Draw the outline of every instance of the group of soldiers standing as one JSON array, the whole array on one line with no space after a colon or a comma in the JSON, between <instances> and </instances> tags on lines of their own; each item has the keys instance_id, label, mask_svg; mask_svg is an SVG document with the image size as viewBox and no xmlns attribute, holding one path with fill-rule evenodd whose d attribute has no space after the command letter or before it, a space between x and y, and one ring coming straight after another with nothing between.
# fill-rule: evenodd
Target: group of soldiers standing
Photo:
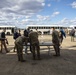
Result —
<instances>
[{"instance_id":1,"label":"group of soldiers standing","mask_svg":"<svg viewBox=\"0 0 76 75\"><path fill-rule=\"evenodd\" d=\"M27 45L29 41L30 45L30 50L32 54L33 58L33 60L38 59L38 60L42 59L40 57L40 49L38 37L38 33L36 29L36 31L28 30L30 29L25 29L24 31L24 35L21 35L20 30L18 31L20 32L16 31L15 31L13 39L14 37L15 40L14 44L15 42L14 51L15 53L15 47L17 50L18 61L25 62L25 60L23 58L23 45L24 43L26 47L25 51L26 50L25 52L27 53L27 49L28 45ZM53 26L52 29L52 42L54 45L53 46L55 50L55 53L57 53L53 56L60 56L60 46L63 40L63 36L65 36L66 38L66 36L63 30L61 30L59 34L58 30L57 32ZM8 52L7 48L5 44L5 39L4 41L3 39L2 44L4 44L6 52ZM5 38L5 30L3 33L3 38ZM36 57L36 53L34 52L37 52L37 58ZM1 51L2 51L2 50L1 49Z\"/></svg>"},{"instance_id":2,"label":"group of soldiers standing","mask_svg":"<svg viewBox=\"0 0 76 75\"><path fill-rule=\"evenodd\" d=\"M38 37L38 33L35 31L30 31L26 30L25 29L24 34L23 36L18 36L20 37L16 38L15 42L15 46L17 50L18 60L19 61L24 62L25 60L23 58L23 51L22 53L23 48L23 44L25 44L27 47L27 43L30 42L30 51L31 51L33 56L33 60L35 60L36 58L36 53L35 53L37 49L37 58L39 61L40 59L40 49Z\"/></svg>"},{"instance_id":3,"label":"group of soldiers standing","mask_svg":"<svg viewBox=\"0 0 76 75\"><path fill-rule=\"evenodd\" d=\"M19 36L15 41L15 46L17 49L18 61L24 62L25 60L23 58L23 53L22 52L23 48L23 44L25 44L26 48L25 50L26 50L25 52L27 53L27 43L29 42L30 44L30 50L33 56L33 60L38 59L38 60L42 59L40 57L40 49L38 37L38 32L37 31L33 31L28 29L26 30L24 30L24 35L23 36ZM61 44L63 40L63 36L65 36L66 38L66 36L63 32L61 29L61 35L58 31L57 32L53 26L52 31L52 42L54 45L53 46L55 50L55 53L57 53L53 56L60 56L60 44ZM36 53L34 52L37 52L37 58L36 57ZM64 35L61 36L62 32ZM61 40L61 41L60 42L60 40Z\"/></svg>"}]
</instances>

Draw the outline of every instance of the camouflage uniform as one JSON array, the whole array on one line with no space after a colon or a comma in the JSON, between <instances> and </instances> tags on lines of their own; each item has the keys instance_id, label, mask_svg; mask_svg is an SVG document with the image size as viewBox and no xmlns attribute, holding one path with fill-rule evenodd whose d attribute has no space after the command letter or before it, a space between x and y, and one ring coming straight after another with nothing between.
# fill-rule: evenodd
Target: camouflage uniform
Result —
<instances>
[{"instance_id":1,"label":"camouflage uniform","mask_svg":"<svg viewBox=\"0 0 76 75\"><path fill-rule=\"evenodd\" d=\"M35 51L37 50L37 56L39 60L40 58L40 49L38 37L38 33L33 31L32 30L29 34L29 36L31 47L33 55L33 58L35 61L36 55Z\"/></svg>"},{"instance_id":2,"label":"camouflage uniform","mask_svg":"<svg viewBox=\"0 0 76 75\"><path fill-rule=\"evenodd\" d=\"M59 35L58 31L54 30L53 29L52 36L52 42L54 43L54 47L56 54L56 56L60 56L60 50L59 45L60 47Z\"/></svg>"},{"instance_id":3,"label":"camouflage uniform","mask_svg":"<svg viewBox=\"0 0 76 75\"><path fill-rule=\"evenodd\" d=\"M8 41L6 38L6 34L5 36L6 29L3 29L2 33L1 31L1 51L0 51L2 54L3 47L3 45L7 54L9 52L6 45L6 41L7 43Z\"/></svg>"},{"instance_id":4,"label":"camouflage uniform","mask_svg":"<svg viewBox=\"0 0 76 75\"><path fill-rule=\"evenodd\" d=\"M17 50L18 60L19 61L23 61L23 51L22 53L23 47L23 43L25 42L26 43L27 42L27 38L24 36L19 36L15 41L15 45Z\"/></svg>"},{"instance_id":5,"label":"camouflage uniform","mask_svg":"<svg viewBox=\"0 0 76 75\"><path fill-rule=\"evenodd\" d=\"M75 42L74 41L75 33L75 29L73 28L70 33L71 37L71 41Z\"/></svg>"}]
</instances>

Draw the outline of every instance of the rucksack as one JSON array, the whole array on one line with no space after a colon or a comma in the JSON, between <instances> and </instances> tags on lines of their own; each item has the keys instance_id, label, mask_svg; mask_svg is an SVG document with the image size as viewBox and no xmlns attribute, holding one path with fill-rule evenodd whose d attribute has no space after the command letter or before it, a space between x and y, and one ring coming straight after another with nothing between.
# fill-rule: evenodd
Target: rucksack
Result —
<instances>
[{"instance_id":1,"label":"rucksack","mask_svg":"<svg viewBox=\"0 0 76 75\"><path fill-rule=\"evenodd\" d=\"M25 28L24 32L24 36L28 37L28 32Z\"/></svg>"},{"instance_id":2,"label":"rucksack","mask_svg":"<svg viewBox=\"0 0 76 75\"><path fill-rule=\"evenodd\" d=\"M19 36L18 32L15 32L13 36L13 39L15 39L19 37Z\"/></svg>"}]
</instances>

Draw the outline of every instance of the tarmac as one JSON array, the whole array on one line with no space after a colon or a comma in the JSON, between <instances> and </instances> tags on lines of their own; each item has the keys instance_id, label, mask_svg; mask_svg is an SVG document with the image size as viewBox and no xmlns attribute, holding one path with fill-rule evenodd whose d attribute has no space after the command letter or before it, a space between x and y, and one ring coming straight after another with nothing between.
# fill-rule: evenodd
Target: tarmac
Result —
<instances>
[{"instance_id":1,"label":"tarmac","mask_svg":"<svg viewBox=\"0 0 76 75\"><path fill-rule=\"evenodd\" d=\"M16 52L13 52L14 43L14 39L13 41L11 37L10 39L11 35L10 37L7 38L11 40L9 40L9 45L7 46L9 51L10 51L9 53L5 53L5 51L2 52L4 53L0 53L0 75L76 75L76 37L74 42L71 42L70 37L69 35L67 38L64 39L64 40L61 47L61 56L59 57L52 56L56 53L55 52L53 48L52 46L50 49L50 53L48 56L48 51L47 47L42 48L41 46L41 52L40 50L41 54L41 60L32 60L32 55L28 49L28 54L25 54L23 51L24 55L23 56L26 61L27 62L20 62L17 60L17 56Z\"/></svg>"}]
</instances>

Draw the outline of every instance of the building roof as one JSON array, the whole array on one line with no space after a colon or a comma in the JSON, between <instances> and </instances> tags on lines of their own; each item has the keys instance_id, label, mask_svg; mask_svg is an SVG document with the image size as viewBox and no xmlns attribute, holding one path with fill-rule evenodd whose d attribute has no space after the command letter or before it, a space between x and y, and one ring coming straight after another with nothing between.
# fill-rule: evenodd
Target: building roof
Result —
<instances>
[{"instance_id":1,"label":"building roof","mask_svg":"<svg viewBox=\"0 0 76 75\"><path fill-rule=\"evenodd\" d=\"M8 25L10 26L6 25L0 25L0 27L15 27L17 26L12 26Z\"/></svg>"},{"instance_id":2,"label":"building roof","mask_svg":"<svg viewBox=\"0 0 76 75\"><path fill-rule=\"evenodd\" d=\"M76 25L70 25L70 27L76 27Z\"/></svg>"},{"instance_id":3,"label":"building roof","mask_svg":"<svg viewBox=\"0 0 76 75\"><path fill-rule=\"evenodd\" d=\"M25 27L32 27L30 26L35 27L65 27L62 25L28 25Z\"/></svg>"}]
</instances>

